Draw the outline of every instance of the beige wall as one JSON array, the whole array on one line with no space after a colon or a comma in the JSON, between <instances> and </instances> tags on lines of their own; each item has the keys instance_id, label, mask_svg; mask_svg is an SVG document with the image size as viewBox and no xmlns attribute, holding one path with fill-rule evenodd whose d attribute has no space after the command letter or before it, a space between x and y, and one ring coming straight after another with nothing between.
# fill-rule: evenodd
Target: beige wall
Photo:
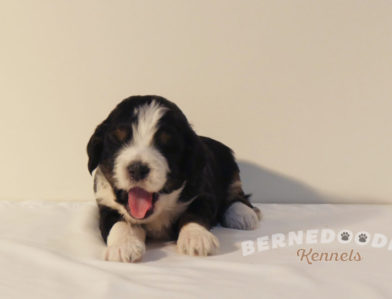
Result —
<instances>
[{"instance_id":1,"label":"beige wall","mask_svg":"<svg viewBox=\"0 0 392 299\"><path fill-rule=\"evenodd\" d=\"M176 102L186 113L198 132L221 140L232 147L241 161L246 187L255 194L253 199L268 202L323 202L327 201L392 202L392 83L392 1L226 1L51 1L35 0L31 1L1 1L0 8L0 83L1 184L0 198L17 199L92 199L91 179L87 171L85 146L96 124L101 121L119 100L133 94L160 94Z\"/></svg>"}]
</instances>

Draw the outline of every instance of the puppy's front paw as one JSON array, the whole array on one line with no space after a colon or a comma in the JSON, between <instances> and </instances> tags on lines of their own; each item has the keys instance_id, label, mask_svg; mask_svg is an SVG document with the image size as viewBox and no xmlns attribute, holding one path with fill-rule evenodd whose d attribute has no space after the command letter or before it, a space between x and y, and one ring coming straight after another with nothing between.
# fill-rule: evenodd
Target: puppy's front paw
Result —
<instances>
[{"instance_id":1,"label":"puppy's front paw","mask_svg":"<svg viewBox=\"0 0 392 299\"><path fill-rule=\"evenodd\" d=\"M111 245L107 247L105 255L105 260L109 261L122 262L134 262L140 260L145 252L145 244L141 241L136 238L130 238L124 242Z\"/></svg>"},{"instance_id":2,"label":"puppy's front paw","mask_svg":"<svg viewBox=\"0 0 392 299\"><path fill-rule=\"evenodd\" d=\"M137 226L132 226L125 222L120 221L120 222L115 223L111 229L107 239L107 247L105 255L105 260L109 261L126 262L134 262L140 260L145 252L145 245L144 241L145 237L145 233L143 229Z\"/></svg>"},{"instance_id":3,"label":"puppy's front paw","mask_svg":"<svg viewBox=\"0 0 392 299\"><path fill-rule=\"evenodd\" d=\"M217 238L210 232L206 228L199 224L195 223L187 223L180 231L179 236L177 242L177 247L179 252L183 254L194 256L206 256L212 254L219 246L219 242Z\"/></svg>"}]
</instances>

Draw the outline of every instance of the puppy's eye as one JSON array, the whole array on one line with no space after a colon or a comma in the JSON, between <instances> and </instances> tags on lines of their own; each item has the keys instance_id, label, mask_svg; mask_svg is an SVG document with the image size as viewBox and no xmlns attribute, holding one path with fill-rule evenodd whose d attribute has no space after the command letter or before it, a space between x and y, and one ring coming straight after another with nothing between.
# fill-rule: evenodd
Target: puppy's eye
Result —
<instances>
[{"instance_id":1,"label":"puppy's eye","mask_svg":"<svg viewBox=\"0 0 392 299\"><path fill-rule=\"evenodd\" d=\"M124 127L118 127L111 132L110 136L109 136L111 141L116 143L120 143L124 142L128 139L130 135L130 131L128 128Z\"/></svg>"},{"instance_id":2,"label":"puppy's eye","mask_svg":"<svg viewBox=\"0 0 392 299\"><path fill-rule=\"evenodd\" d=\"M181 145L174 131L170 130L162 130L156 135L156 139L157 145L161 147L161 149L168 152L172 152L172 153L181 151Z\"/></svg>"},{"instance_id":3,"label":"puppy's eye","mask_svg":"<svg viewBox=\"0 0 392 299\"><path fill-rule=\"evenodd\" d=\"M159 142L163 145L170 145L171 142L173 138L172 137L168 132L164 131L162 133L161 131L159 135L158 136Z\"/></svg>"}]
</instances>

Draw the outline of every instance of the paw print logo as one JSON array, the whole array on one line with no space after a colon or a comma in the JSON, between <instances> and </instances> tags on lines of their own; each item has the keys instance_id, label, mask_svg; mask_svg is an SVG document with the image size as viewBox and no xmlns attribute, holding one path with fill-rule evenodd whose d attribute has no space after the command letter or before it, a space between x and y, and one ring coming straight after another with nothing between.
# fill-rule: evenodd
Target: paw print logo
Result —
<instances>
[{"instance_id":1,"label":"paw print logo","mask_svg":"<svg viewBox=\"0 0 392 299\"><path fill-rule=\"evenodd\" d=\"M367 232L362 231L364 232L359 232L356 234L355 241L358 245L365 245L369 243L370 239L370 234Z\"/></svg>"},{"instance_id":2,"label":"paw print logo","mask_svg":"<svg viewBox=\"0 0 392 299\"><path fill-rule=\"evenodd\" d=\"M351 235L347 232L342 232L341 235L341 239L344 241L348 241L350 236Z\"/></svg>"},{"instance_id":3,"label":"paw print logo","mask_svg":"<svg viewBox=\"0 0 392 299\"><path fill-rule=\"evenodd\" d=\"M337 234L338 238L337 238L340 243L348 243L352 241L353 234L350 230L344 229Z\"/></svg>"},{"instance_id":4,"label":"paw print logo","mask_svg":"<svg viewBox=\"0 0 392 299\"><path fill-rule=\"evenodd\" d=\"M366 242L367 238L368 238L366 234L362 233L358 236L358 238L359 242L364 243Z\"/></svg>"}]
</instances>

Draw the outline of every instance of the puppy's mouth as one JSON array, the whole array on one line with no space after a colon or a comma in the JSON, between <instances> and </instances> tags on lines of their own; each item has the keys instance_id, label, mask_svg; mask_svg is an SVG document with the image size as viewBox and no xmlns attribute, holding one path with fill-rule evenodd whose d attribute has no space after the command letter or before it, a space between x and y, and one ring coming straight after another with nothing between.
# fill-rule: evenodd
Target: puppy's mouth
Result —
<instances>
[{"instance_id":1,"label":"puppy's mouth","mask_svg":"<svg viewBox=\"0 0 392 299\"><path fill-rule=\"evenodd\" d=\"M136 219L144 219L148 217L153 213L154 207L155 202L157 201L159 196L158 193L153 193L149 192L142 188L138 187L134 187L128 191L128 205L129 211L132 217Z\"/></svg>"}]
</instances>

